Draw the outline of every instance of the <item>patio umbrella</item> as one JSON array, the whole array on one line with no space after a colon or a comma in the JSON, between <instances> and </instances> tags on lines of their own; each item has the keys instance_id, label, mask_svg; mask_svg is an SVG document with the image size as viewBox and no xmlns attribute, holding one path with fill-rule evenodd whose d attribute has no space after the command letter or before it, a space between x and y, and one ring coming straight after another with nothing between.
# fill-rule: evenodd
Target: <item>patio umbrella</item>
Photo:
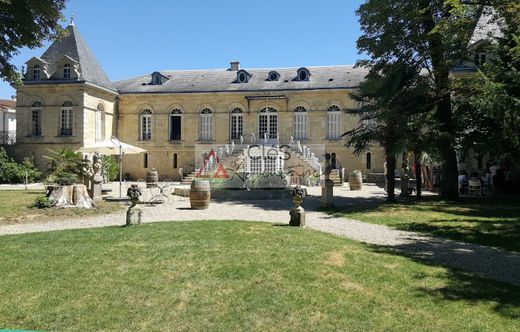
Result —
<instances>
[{"instance_id":1,"label":"patio umbrella","mask_svg":"<svg viewBox=\"0 0 520 332\"><path fill-rule=\"evenodd\" d=\"M123 142L122 142L116 137L111 137L110 139L98 142L92 145L83 147L78 150L78 152L87 153L98 153L104 155L119 155L119 189L120 199L122 196L122 165L122 158L124 154L137 154L142 153L147 151L143 149Z\"/></svg>"}]
</instances>

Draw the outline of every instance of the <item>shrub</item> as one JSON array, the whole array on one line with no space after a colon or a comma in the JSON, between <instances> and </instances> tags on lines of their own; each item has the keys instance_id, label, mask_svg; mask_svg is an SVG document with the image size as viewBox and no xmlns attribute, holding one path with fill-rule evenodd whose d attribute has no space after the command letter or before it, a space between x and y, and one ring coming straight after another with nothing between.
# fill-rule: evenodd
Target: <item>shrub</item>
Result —
<instances>
[{"instance_id":1,"label":"shrub","mask_svg":"<svg viewBox=\"0 0 520 332\"><path fill-rule=\"evenodd\" d=\"M67 172L62 172L56 176L56 180L55 182L60 185L65 186L71 185L77 182L78 180L78 176L75 174Z\"/></svg>"},{"instance_id":2,"label":"shrub","mask_svg":"<svg viewBox=\"0 0 520 332\"><path fill-rule=\"evenodd\" d=\"M4 148L0 148L0 183L24 183L27 174L28 182L34 182L40 178L41 174L36 167L32 158L26 157L22 163L20 164L14 161L12 158L8 157L6 152Z\"/></svg>"},{"instance_id":3,"label":"shrub","mask_svg":"<svg viewBox=\"0 0 520 332\"><path fill-rule=\"evenodd\" d=\"M64 185L69 185L78 181L88 174L89 164L88 160L82 158L82 154L66 148L55 150L48 150L52 155L43 157L49 161L46 182L51 183L55 182L59 184L64 183L69 183Z\"/></svg>"},{"instance_id":4,"label":"shrub","mask_svg":"<svg viewBox=\"0 0 520 332\"><path fill-rule=\"evenodd\" d=\"M36 197L35 201L33 206L39 209L49 208L51 207L51 203L48 197L44 196L45 195L41 195Z\"/></svg>"},{"instance_id":5,"label":"shrub","mask_svg":"<svg viewBox=\"0 0 520 332\"><path fill-rule=\"evenodd\" d=\"M116 160L111 156L102 156L102 169L107 181L113 181L117 179L118 178L119 170L119 166Z\"/></svg>"}]
</instances>

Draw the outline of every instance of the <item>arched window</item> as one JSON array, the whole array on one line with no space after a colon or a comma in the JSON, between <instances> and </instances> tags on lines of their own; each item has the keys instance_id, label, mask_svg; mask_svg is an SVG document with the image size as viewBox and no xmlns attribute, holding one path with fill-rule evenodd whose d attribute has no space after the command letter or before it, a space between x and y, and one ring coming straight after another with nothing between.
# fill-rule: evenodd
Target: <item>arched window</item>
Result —
<instances>
[{"instance_id":1,"label":"arched window","mask_svg":"<svg viewBox=\"0 0 520 332\"><path fill-rule=\"evenodd\" d=\"M143 141L147 141L152 139L152 111L149 109L145 109L141 112L140 117L140 140Z\"/></svg>"},{"instance_id":2,"label":"arched window","mask_svg":"<svg viewBox=\"0 0 520 332\"><path fill-rule=\"evenodd\" d=\"M372 156L371 152L367 152L366 155L366 168L367 170L371 170L372 168Z\"/></svg>"},{"instance_id":3,"label":"arched window","mask_svg":"<svg viewBox=\"0 0 520 332\"><path fill-rule=\"evenodd\" d=\"M258 129L259 139L264 141L264 143L273 142L273 140L278 140L279 133L278 132L278 114L276 109L270 107L266 107L259 111L258 125Z\"/></svg>"},{"instance_id":4,"label":"arched window","mask_svg":"<svg viewBox=\"0 0 520 332\"><path fill-rule=\"evenodd\" d=\"M340 137L340 117L341 113L339 107L335 105L333 105L328 108L327 113L327 139L334 140L339 139Z\"/></svg>"},{"instance_id":5,"label":"arched window","mask_svg":"<svg viewBox=\"0 0 520 332\"><path fill-rule=\"evenodd\" d=\"M40 80L41 76L41 72L40 65L37 64L33 66L33 70L32 75L33 73L33 79L36 80Z\"/></svg>"},{"instance_id":6,"label":"arched window","mask_svg":"<svg viewBox=\"0 0 520 332\"><path fill-rule=\"evenodd\" d=\"M204 141L208 141L212 139L212 110L208 108L203 108L200 114L199 125L199 140Z\"/></svg>"},{"instance_id":7,"label":"arched window","mask_svg":"<svg viewBox=\"0 0 520 332\"><path fill-rule=\"evenodd\" d=\"M104 106L100 103L97 107L95 114L95 137L96 141L100 141L104 140L105 136L105 118L104 120L105 115L104 110Z\"/></svg>"},{"instance_id":8,"label":"arched window","mask_svg":"<svg viewBox=\"0 0 520 332\"><path fill-rule=\"evenodd\" d=\"M72 136L73 122L72 102L67 100L67 101L63 102L61 109L60 124L60 131L59 135L62 136Z\"/></svg>"},{"instance_id":9,"label":"arched window","mask_svg":"<svg viewBox=\"0 0 520 332\"><path fill-rule=\"evenodd\" d=\"M230 139L233 140L240 139L241 136L243 136L243 112L241 108L237 107L232 110L230 118Z\"/></svg>"},{"instance_id":10,"label":"arched window","mask_svg":"<svg viewBox=\"0 0 520 332\"><path fill-rule=\"evenodd\" d=\"M308 138L307 137L307 131L306 133L307 125L307 118L308 120L307 112L306 108L302 106L299 106L295 108L294 113L294 138L299 140Z\"/></svg>"},{"instance_id":11,"label":"arched window","mask_svg":"<svg viewBox=\"0 0 520 332\"><path fill-rule=\"evenodd\" d=\"M303 67L298 69L297 74L296 80L299 81L308 81L310 77L310 72L307 68Z\"/></svg>"},{"instance_id":12,"label":"arched window","mask_svg":"<svg viewBox=\"0 0 520 332\"><path fill-rule=\"evenodd\" d=\"M31 115L31 124L30 135L33 136L41 136L41 115L42 103L38 101L37 101L32 104Z\"/></svg>"},{"instance_id":13,"label":"arched window","mask_svg":"<svg viewBox=\"0 0 520 332\"><path fill-rule=\"evenodd\" d=\"M71 77L71 65L68 63L66 63L63 68L63 78L66 79L70 79Z\"/></svg>"},{"instance_id":14,"label":"arched window","mask_svg":"<svg viewBox=\"0 0 520 332\"><path fill-rule=\"evenodd\" d=\"M181 131L182 133L182 112L180 109L174 108L176 109L171 110L169 120L169 139L170 141L181 140L182 136Z\"/></svg>"}]
</instances>

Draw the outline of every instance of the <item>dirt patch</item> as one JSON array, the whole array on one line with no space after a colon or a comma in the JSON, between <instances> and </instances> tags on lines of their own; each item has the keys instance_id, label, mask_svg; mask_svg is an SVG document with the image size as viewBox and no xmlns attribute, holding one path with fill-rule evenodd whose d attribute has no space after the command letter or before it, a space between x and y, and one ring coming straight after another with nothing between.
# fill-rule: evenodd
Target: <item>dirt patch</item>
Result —
<instances>
[{"instance_id":1,"label":"dirt patch","mask_svg":"<svg viewBox=\"0 0 520 332\"><path fill-rule=\"evenodd\" d=\"M342 252L332 251L334 252L329 252L327 257L324 261L324 264L339 267L343 267L345 264L344 256Z\"/></svg>"}]
</instances>

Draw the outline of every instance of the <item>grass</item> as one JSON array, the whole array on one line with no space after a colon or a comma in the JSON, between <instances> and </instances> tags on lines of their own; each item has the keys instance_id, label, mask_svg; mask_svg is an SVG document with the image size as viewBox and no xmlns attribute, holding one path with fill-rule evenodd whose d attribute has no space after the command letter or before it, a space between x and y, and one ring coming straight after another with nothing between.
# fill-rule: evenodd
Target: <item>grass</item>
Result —
<instances>
[{"instance_id":1,"label":"grass","mask_svg":"<svg viewBox=\"0 0 520 332\"><path fill-rule=\"evenodd\" d=\"M0 328L43 330L196 330L249 330L253 331L350 330L394 331L420 330L441 331L518 331L520 327L520 288L485 280L453 270L430 266L342 238L305 229L277 226L261 223L229 221L206 221L148 224L137 227L117 227L9 236L0 237Z\"/></svg>"},{"instance_id":2,"label":"grass","mask_svg":"<svg viewBox=\"0 0 520 332\"><path fill-rule=\"evenodd\" d=\"M430 197L419 201L410 200L395 204L378 203L380 204L364 203L342 209L328 210L333 214L352 219L391 226L403 230L415 231L455 240L497 247L513 251L520 251L520 197L463 197L457 202L449 202Z\"/></svg>"},{"instance_id":3,"label":"grass","mask_svg":"<svg viewBox=\"0 0 520 332\"><path fill-rule=\"evenodd\" d=\"M30 207L34 204L36 197L46 194L44 191L32 190L0 190L0 225L12 224L28 222L48 221L50 218L54 220L75 217L86 217L111 213L121 211L122 205L103 202L96 202L96 208L92 209L59 209L55 208L41 209Z\"/></svg>"}]
</instances>

